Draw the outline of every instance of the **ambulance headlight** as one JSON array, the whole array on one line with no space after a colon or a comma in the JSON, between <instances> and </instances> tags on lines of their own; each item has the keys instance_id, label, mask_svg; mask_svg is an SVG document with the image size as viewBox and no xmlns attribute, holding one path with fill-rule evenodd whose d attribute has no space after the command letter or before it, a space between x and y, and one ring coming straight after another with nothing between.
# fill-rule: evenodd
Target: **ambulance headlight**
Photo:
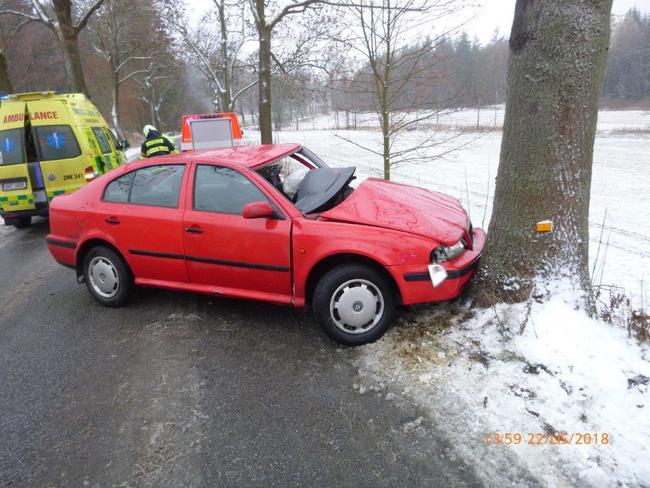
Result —
<instances>
[{"instance_id":1,"label":"ambulance headlight","mask_svg":"<svg viewBox=\"0 0 650 488\"><path fill-rule=\"evenodd\" d=\"M451 260L457 257L465 251L465 246L464 241L460 240L452 246L439 246L431 252L431 262L443 262Z\"/></svg>"}]
</instances>

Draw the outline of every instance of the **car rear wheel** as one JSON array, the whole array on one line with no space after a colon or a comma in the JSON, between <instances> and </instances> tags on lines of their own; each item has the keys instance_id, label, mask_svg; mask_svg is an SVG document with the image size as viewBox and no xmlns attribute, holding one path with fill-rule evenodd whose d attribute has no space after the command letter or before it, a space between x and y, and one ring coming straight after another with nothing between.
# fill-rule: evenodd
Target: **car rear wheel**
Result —
<instances>
[{"instance_id":1,"label":"car rear wheel","mask_svg":"<svg viewBox=\"0 0 650 488\"><path fill-rule=\"evenodd\" d=\"M316 286L313 298L313 307L316 318L327 335L334 340L345 345L360 345L372 342L380 338L394 321L396 305L394 287L381 273L370 267L364 265L352 264L337 266L324 275Z\"/></svg>"},{"instance_id":2,"label":"car rear wheel","mask_svg":"<svg viewBox=\"0 0 650 488\"><path fill-rule=\"evenodd\" d=\"M122 258L110 248L102 246L98 246L91 249L84 258L83 269L85 282L90 293L99 303L111 307L119 307L127 303L131 296L134 288L132 276Z\"/></svg>"},{"instance_id":3,"label":"car rear wheel","mask_svg":"<svg viewBox=\"0 0 650 488\"><path fill-rule=\"evenodd\" d=\"M11 223L15 228L25 228L30 226L32 222L32 217L19 217L17 218L12 220Z\"/></svg>"}]
</instances>

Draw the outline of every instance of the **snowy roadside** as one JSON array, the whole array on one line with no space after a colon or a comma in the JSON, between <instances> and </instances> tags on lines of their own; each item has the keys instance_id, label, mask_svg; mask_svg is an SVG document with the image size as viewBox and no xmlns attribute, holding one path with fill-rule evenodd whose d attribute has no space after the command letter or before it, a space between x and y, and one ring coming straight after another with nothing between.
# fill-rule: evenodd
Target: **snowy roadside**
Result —
<instances>
[{"instance_id":1,"label":"snowy roadside","mask_svg":"<svg viewBox=\"0 0 650 488\"><path fill-rule=\"evenodd\" d=\"M555 292L547 303L532 303L527 321L528 305L500 305L494 309L475 312L456 304L425 307L406 314L401 323L379 342L363 347L357 363L362 381L358 388L361 392L378 390L377 385L387 385L387 400L396 395L415 402L426 411L436 427L444 430L457 448L458 454L472 463L488 485L499 485L498 478L514 480L507 473L521 468L507 459L513 455L532 476L547 486L650 486L650 348L628 337L626 330L588 318L572 304L576 303L570 293Z\"/></svg>"}]
</instances>

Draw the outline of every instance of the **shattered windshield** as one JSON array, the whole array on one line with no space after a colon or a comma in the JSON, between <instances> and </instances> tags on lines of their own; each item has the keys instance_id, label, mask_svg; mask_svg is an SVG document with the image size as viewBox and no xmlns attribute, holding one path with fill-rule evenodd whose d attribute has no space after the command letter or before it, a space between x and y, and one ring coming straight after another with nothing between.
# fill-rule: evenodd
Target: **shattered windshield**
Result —
<instances>
[{"instance_id":1,"label":"shattered windshield","mask_svg":"<svg viewBox=\"0 0 650 488\"><path fill-rule=\"evenodd\" d=\"M302 158L300 154L294 154L276 161L257 170L257 172L285 197L291 201L300 211L306 214L325 211L339 204L352 193L353 189L349 185L354 178L355 167L337 168L329 168L319 159L314 163ZM313 168L312 164L318 166Z\"/></svg>"}]
</instances>

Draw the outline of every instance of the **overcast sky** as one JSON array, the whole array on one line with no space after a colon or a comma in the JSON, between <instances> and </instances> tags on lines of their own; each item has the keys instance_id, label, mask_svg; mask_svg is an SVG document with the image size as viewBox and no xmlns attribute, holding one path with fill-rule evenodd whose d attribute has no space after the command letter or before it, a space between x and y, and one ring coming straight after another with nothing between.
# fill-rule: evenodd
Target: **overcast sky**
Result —
<instances>
[{"instance_id":1,"label":"overcast sky","mask_svg":"<svg viewBox=\"0 0 650 488\"><path fill-rule=\"evenodd\" d=\"M501 35L509 35L513 17L516 0L478 0L481 6L476 9L459 14L458 19L462 23L464 18L473 17L464 28L472 38L476 36L482 43L488 42L497 28ZM613 15L624 15L630 8L635 7L644 12L650 12L650 0L613 0ZM185 0L186 4L190 6L192 18L198 20L206 9L210 7L211 3L204 0ZM451 22L455 25L455 19Z\"/></svg>"},{"instance_id":2,"label":"overcast sky","mask_svg":"<svg viewBox=\"0 0 650 488\"><path fill-rule=\"evenodd\" d=\"M478 37L480 41L485 42L489 41L496 27L502 35L509 35L512 24L513 17L516 0L482 0L479 8L474 19L467 25L465 30L472 36ZM639 10L646 11L650 11L650 2L647 0L613 0L613 15L620 15L624 14L631 8L636 6Z\"/></svg>"}]
</instances>

